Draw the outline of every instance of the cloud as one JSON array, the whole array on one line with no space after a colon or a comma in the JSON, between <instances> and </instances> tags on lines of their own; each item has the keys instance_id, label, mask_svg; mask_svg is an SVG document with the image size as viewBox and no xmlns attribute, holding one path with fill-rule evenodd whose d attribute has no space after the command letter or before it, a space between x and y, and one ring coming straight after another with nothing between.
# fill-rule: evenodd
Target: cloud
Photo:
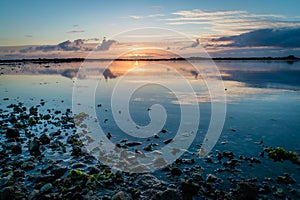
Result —
<instances>
[{"instance_id":1,"label":"cloud","mask_svg":"<svg viewBox=\"0 0 300 200\"><path fill-rule=\"evenodd\" d=\"M151 6L152 9L161 9L163 7L161 6Z\"/></svg>"},{"instance_id":2,"label":"cloud","mask_svg":"<svg viewBox=\"0 0 300 200\"><path fill-rule=\"evenodd\" d=\"M26 35L25 36L25 37L30 38L34 37L32 36L34 35L28 34Z\"/></svg>"},{"instance_id":3,"label":"cloud","mask_svg":"<svg viewBox=\"0 0 300 200\"><path fill-rule=\"evenodd\" d=\"M181 48L180 50L184 50L188 48L194 48L200 45L200 40L198 37L192 44Z\"/></svg>"},{"instance_id":4,"label":"cloud","mask_svg":"<svg viewBox=\"0 0 300 200\"><path fill-rule=\"evenodd\" d=\"M162 17L166 15L163 14L150 14L152 15L141 16L137 15L133 15L129 16L130 18L138 20L138 19L149 18Z\"/></svg>"},{"instance_id":5,"label":"cloud","mask_svg":"<svg viewBox=\"0 0 300 200\"><path fill-rule=\"evenodd\" d=\"M216 42L227 42L226 44L222 44L218 46L225 47L271 47L294 48L300 48L300 28L288 28L274 29L268 28L270 29L260 29L252 31L235 36L221 37L217 39L214 39L211 41Z\"/></svg>"},{"instance_id":6,"label":"cloud","mask_svg":"<svg viewBox=\"0 0 300 200\"><path fill-rule=\"evenodd\" d=\"M105 36L102 42L97 48L97 50L104 51L105 51L109 50L112 45L117 43L117 41L113 40L106 40Z\"/></svg>"},{"instance_id":7,"label":"cloud","mask_svg":"<svg viewBox=\"0 0 300 200\"><path fill-rule=\"evenodd\" d=\"M26 48L20 50L20 53L28 53L40 51L44 52L55 51L79 51L79 50L83 51L87 51L92 50L84 46L86 41L85 39L76 39L78 40L74 40L73 42L69 40L63 42L56 45L48 45L34 46Z\"/></svg>"},{"instance_id":8,"label":"cloud","mask_svg":"<svg viewBox=\"0 0 300 200\"><path fill-rule=\"evenodd\" d=\"M267 28L297 27L300 27L300 21L293 20L289 20L286 16L282 15L270 14L260 14L250 13L246 11L236 10L230 11L202 11L197 9L195 10L185 10L171 13L175 16L167 19L166 18L167 24L176 25L197 24L201 25L205 25L205 28L211 31L216 33L220 33L229 35L236 34L240 34L252 30Z\"/></svg>"},{"instance_id":9,"label":"cloud","mask_svg":"<svg viewBox=\"0 0 300 200\"><path fill-rule=\"evenodd\" d=\"M86 31L82 30L71 30L73 31L69 31L66 33L70 34L83 33Z\"/></svg>"}]
</instances>

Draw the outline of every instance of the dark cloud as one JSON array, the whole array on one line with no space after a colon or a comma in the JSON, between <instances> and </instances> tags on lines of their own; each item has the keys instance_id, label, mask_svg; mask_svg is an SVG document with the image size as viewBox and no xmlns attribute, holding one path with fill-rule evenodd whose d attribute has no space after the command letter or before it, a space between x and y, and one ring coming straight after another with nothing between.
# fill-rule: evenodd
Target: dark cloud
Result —
<instances>
[{"instance_id":1,"label":"dark cloud","mask_svg":"<svg viewBox=\"0 0 300 200\"><path fill-rule=\"evenodd\" d=\"M70 34L83 33L86 31L82 30L71 30L73 31L69 31L66 33Z\"/></svg>"},{"instance_id":2,"label":"dark cloud","mask_svg":"<svg viewBox=\"0 0 300 200\"><path fill-rule=\"evenodd\" d=\"M91 51L94 49L88 47L91 41L95 42L100 40L96 38L92 38L90 39L79 39L72 41L68 40L60 43L56 45L45 45L28 47L23 49L19 50L20 53L28 53L40 51L42 52L57 51ZM118 42L114 40L107 40L104 38L102 42L96 49L96 50L101 51L105 51L109 50L112 45Z\"/></svg>"},{"instance_id":3,"label":"dark cloud","mask_svg":"<svg viewBox=\"0 0 300 200\"><path fill-rule=\"evenodd\" d=\"M83 39L78 39L73 41L68 40L58 44L59 45L44 45L32 47L30 47L23 49L20 50L21 53L27 53L39 51L45 52L54 51L80 51L78 50L85 51L90 51L91 49L84 46L84 45L87 40Z\"/></svg>"},{"instance_id":4,"label":"dark cloud","mask_svg":"<svg viewBox=\"0 0 300 200\"><path fill-rule=\"evenodd\" d=\"M294 48L299 48L300 46L300 28L282 28L280 29L260 29L241 34L237 36L222 37L217 39L214 39L211 41L216 42L231 42L228 44L223 44L218 46L229 47L271 47Z\"/></svg>"},{"instance_id":5,"label":"dark cloud","mask_svg":"<svg viewBox=\"0 0 300 200\"><path fill-rule=\"evenodd\" d=\"M112 45L117 43L117 41L113 40L106 40L105 36L102 42L97 48L97 50L101 51L105 51L109 50Z\"/></svg>"},{"instance_id":6,"label":"dark cloud","mask_svg":"<svg viewBox=\"0 0 300 200\"><path fill-rule=\"evenodd\" d=\"M181 48L180 50L183 50L189 48L194 48L200 45L200 39L197 38L196 41L194 41L191 45L187 46Z\"/></svg>"}]
</instances>

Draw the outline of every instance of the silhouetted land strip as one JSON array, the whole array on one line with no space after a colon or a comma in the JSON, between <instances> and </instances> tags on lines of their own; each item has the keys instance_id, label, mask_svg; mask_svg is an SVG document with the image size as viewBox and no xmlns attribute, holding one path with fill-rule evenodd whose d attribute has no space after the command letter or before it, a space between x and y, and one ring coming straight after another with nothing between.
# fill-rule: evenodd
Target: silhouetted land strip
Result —
<instances>
[{"instance_id":1,"label":"silhouetted land strip","mask_svg":"<svg viewBox=\"0 0 300 200\"><path fill-rule=\"evenodd\" d=\"M105 61L171 61L192 60L208 60L223 61L221 60L228 61L260 61L292 61L292 62L300 60L300 58L290 55L291 56L281 57L229 57L222 57L210 58L198 57L180 58L182 57L174 58L128 58L106 59L97 59L75 58L56 58L48 59L44 58L34 59L24 59L4 60L0 60L1 65L2 64L9 63L38 63L36 64L43 63L66 63L77 62L92 61L90 62Z\"/></svg>"}]
</instances>

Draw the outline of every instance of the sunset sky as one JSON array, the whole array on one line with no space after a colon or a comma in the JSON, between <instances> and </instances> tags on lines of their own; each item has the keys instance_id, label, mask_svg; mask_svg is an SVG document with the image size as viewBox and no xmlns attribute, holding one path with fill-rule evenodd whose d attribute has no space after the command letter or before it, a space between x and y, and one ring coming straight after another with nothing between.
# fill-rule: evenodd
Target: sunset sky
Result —
<instances>
[{"instance_id":1,"label":"sunset sky","mask_svg":"<svg viewBox=\"0 0 300 200\"><path fill-rule=\"evenodd\" d=\"M121 54L139 48L155 47L184 56L197 56L196 48L203 47L212 57L239 57L262 56L284 56L292 54L300 57L300 1L295 0L277 1L272 0L252 1L229 0L225 1L215 0L204 1L198 0L174 1L86 1L72 0L60 1L56 0L48 1L33 0L29 1L15 0L1 0L0 24L1 28L0 41L0 59L34 58L39 57L84 57L96 47L100 57L108 57L113 54ZM144 29L150 27L156 27L156 29Z\"/></svg>"}]
</instances>

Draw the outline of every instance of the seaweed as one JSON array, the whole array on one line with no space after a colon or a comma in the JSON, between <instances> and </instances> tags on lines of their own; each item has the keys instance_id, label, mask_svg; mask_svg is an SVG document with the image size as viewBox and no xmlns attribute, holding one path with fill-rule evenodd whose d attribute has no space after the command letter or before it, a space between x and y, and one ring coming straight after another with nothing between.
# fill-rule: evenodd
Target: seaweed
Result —
<instances>
[{"instance_id":1,"label":"seaweed","mask_svg":"<svg viewBox=\"0 0 300 200\"><path fill-rule=\"evenodd\" d=\"M265 150L268 154L269 158L273 159L275 162L278 161L289 160L293 163L299 165L300 165L299 154L298 156L297 152L289 151L286 150L282 147L269 147L265 148Z\"/></svg>"}]
</instances>

